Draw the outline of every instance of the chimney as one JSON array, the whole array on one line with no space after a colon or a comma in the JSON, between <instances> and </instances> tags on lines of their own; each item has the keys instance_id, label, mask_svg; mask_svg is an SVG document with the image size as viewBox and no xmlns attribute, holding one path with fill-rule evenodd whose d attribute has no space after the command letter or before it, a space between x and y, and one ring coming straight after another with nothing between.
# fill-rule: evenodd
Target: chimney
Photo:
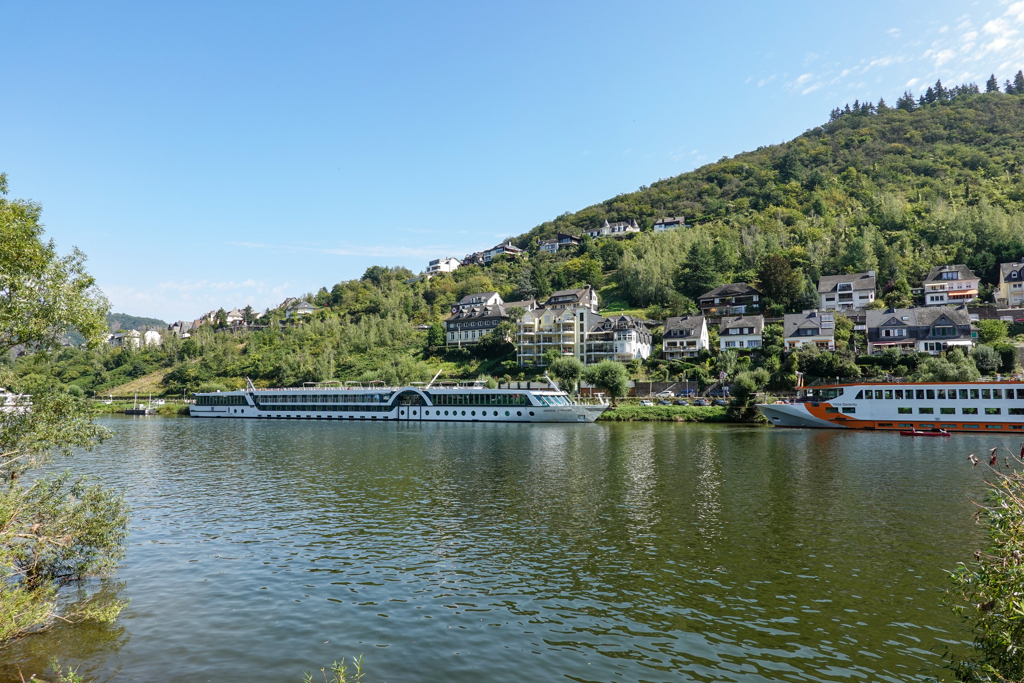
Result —
<instances>
[{"instance_id":1,"label":"chimney","mask_svg":"<svg viewBox=\"0 0 1024 683\"><path fill-rule=\"evenodd\" d=\"M876 274L875 270L869 270L868 269L867 274L869 277L874 277L877 275Z\"/></svg>"}]
</instances>

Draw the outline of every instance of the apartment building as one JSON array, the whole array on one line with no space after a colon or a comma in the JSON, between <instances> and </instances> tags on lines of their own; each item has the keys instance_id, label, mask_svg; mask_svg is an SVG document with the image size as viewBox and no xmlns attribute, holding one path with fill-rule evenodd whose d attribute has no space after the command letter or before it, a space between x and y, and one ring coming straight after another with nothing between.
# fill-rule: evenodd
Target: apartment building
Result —
<instances>
[{"instance_id":1,"label":"apartment building","mask_svg":"<svg viewBox=\"0 0 1024 683\"><path fill-rule=\"evenodd\" d=\"M821 277L818 284L819 304L820 310L841 310L864 309L875 300L876 290L876 276L875 271L871 270L864 273L859 273L844 275L830 275Z\"/></svg>"},{"instance_id":2,"label":"apartment building","mask_svg":"<svg viewBox=\"0 0 1024 683\"><path fill-rule=\"evenodd\" d=\"M709 349L709 335L705 315L693 315L680 317L671 317L667 319L664 326L662 348L662 358L669 360L677 360L697 357L700 351Z\"/></svg>"},{"instance_id":3,"label":"apartment building","mask_svg":"<svg viewBox=\"0 0 1024 683\"><path fill-rule=\"evenodd\" d=\"M785 314L784 319L784 342L787 350L792 350L807 344L813 344L824 350L835 350L835 318L833 313L820 311L815 309L795 314Z\"/></svg>"},{"instance_id":4,"label":"apartment building","mask_svg":"<svg viewBox=\"0 0 1024 683\"><path fill-rule=\"evenodd\" d=\"M880 354L891 348L904 353L922 352L937 356L951 347L960 346L969 351L977 342L977 331L972 325L966 306L960 305L955 307L949 306L901 309L873 310L867 312L866 323L869 354Z\"/></svg>"},{"instance_id":5,"label":"apartment building","mask_svg":"<svg viewBox=\"0 0 1024 683\"><path fill-rule=\"evenodd\" d=\"M965 264L939 266L932 268L923 283L924 299L925 306L946 306L952 304L967 303L977 297L980 280Z\"/></svg>"},{"instance_id":6,"label":"apartment building","mask_svg":"<svg viewBox=\"0 0 1024 683\"><path fill-rule=\"evenodd\" d=\"M763 339L764 319L762 315L752 316L722 317L719 329L720 350L748 350L761 348Z\"/></svg>"},{"instance_id":7,"label":"apartment building","mask_svg":"<svg viewBox=\"0 0 1024 683\"><path fill-rule=\"evenodd\" d=\"M757 289L746 283L741 282L722 285L706 293L698 298L698 307L705 316L713 317L743 315L750 313L757 313L760 309L761 294Z\"/></svg>"}]
</instances>

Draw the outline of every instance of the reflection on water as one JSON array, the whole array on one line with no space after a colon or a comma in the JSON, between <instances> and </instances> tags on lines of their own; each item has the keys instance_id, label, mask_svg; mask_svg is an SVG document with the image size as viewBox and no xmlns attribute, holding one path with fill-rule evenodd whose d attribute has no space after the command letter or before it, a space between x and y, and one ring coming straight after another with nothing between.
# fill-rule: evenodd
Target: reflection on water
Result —
<instances>
[{"instance_id":1,"label":"reflection on water","mask_svg":"<svg viewBox=\"0 0 1024 683\"><path fill-rule=\"evenodd\" d=\"M129 557L116 577L131 604L114 626L64 626L0 652L0 678L17 680L15 666L39 674L53 655L101 681L285 681L342 656L365 654L374 681L595 681L920 679L936 672L942 642L964 638L956 621L938 604L946 570L969 555L977 540L970 499L981 494L981 471L966 467L961 452L985 447L984 435L911 442L893 435L664 424L559 425L266 423L110 418L117 436L95 452L76 457L75 470L93 473L126 490L135 509Z\"/></svg>"}]
</instances>

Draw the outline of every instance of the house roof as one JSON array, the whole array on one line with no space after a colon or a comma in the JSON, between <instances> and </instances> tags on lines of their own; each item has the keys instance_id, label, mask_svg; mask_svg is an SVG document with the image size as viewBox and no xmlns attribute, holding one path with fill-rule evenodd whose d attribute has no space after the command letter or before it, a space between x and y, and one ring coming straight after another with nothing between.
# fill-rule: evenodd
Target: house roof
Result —
<instances>
[{"instance_id":1,"label":"house roof","mask_svg":"<svg viewBox=\"0 0 1024 683\"><path fill-rule=\"evenodd\" d=\"M660 218L654 222L655 226L659 225L679 223L680 224L685 224L685 219L681 216L676 217L668 217Z\"/></svg>"},{"instance_id":2,"label":"house roof","mask_svg":"<svg viewBox=\"0 0 1024 683\"><path fill-rule=\"evenodd\" d=\"M569 303L581 304L585 303L589 305L594 295L591 287L588 285L582 288L557 291L551 294L545 302L544 306L561 305Z\"/></svg>"},{"instance_id":3,"label":"house roof","mask_svg":"<svg viewBox=\"0 0 1024 683\"><path fill-rule=\"evenodd\" d=\"M751 316L723 317L720 323L720 330L725 330L735 328L753 328L752 334L762 334L764 326L764 318L761 314Z\"/></svg>"},{"instance_id":4,"label":"house roof","mask_svg":"<svg viewBox=\"0 0 1024 683\"><path fill-rule=\"evenodd\" d=\"M299 300L287 309L290 310L295 310L302 309L315 310L317 307L303 300Z\"/></svg>"},{"instance_id":5,"label":"house roof","mask_svg":"<svg viewBox=\"0 0 1024 683\"><path fill-rule=\"evenodd\" d=\"M840 275L827 275L820 278L818 284L818 294L836 292L837 288L840 283L851 283L853 287L853 291L874 291L876 287L876 277L874 271L870 271L866 273L859 273Z\"/></svg>"},{"instance_id":6,"label":"house roof","mask_svg":"<svg viewBox=\"0 0 1024 683\"><path fill-rule=\"evenodd\" d=\"M908 327L931 327L944 316L952 324L959 326L972 324L966 306L940 306L919 308L874 310L867 310L866 327L869 329L892 325L904 325Z\"/></svg>"},{"instance_id":7,"label":"house roof","mask_svg":"<svg viewBox=\"0 0 1024 683\"><path fill-rule=\"evenodd\" d=\"M642 320L628 315L620 314L596 319L591 326L590 332L608 332L620 329L636 329L647 333L647 329Z\"/></svg>"},{"instance_id":8,"label":"house roof","mask_svg":"<svg viewBox=\"0 0 1024 683\"><path fill-rule=\"evenodd\" d=\"M1024 279L1024 274L1020 273L1024 267L1024 262L1015 262L1011 263L1000 263L1000 278L1003 280L1009 279L1011 272L1018 272L1018 279Z\"/></svg>"},{"instance_id":9,"label":"house roof","mask_svg":"<svg viewBox=\"0 0 1024 683\"><path fill-rule=\"evenodd\" d=\"M509 317L503 305L497 304L489 305L478 305L462 309L451 315L446 321L453 321L474 320L488 318L504 318Z\"/></svg>"},{"instance_id":10,"label":"house roof","mask_svg":"<svg viewBox=\"0 0 1024 683\"><path fill-rule=\"evenodd\" d=\"M835 330L834 325L835 313L812 310L799 313L784 315L784 337L789 338L795 336L796 331L800 329L818 328L817 336L834 337ZM831 327L821 327L822 323L831 323Z\"/></svg>"},{"instance_id":11,"label":"house roof","mask_svg":"<svg viewBox=\"0 0 1024 683\"><path fill-rule=\"evenodd\" d=\"M672 317L667 318L664 327L664 333L675 330L684 330L688 329L695 330L699 330L703 328L705 324L705 316L701 315L689 315L691 316Z\"/></svg>"},{"instance_id":12,"label":"house roof","mask_svg":"<svg viewBox=\"0 0 1024 683\"><path fill-rule=\"evenodd\" d=\"M487 292L470 294L463 297L458 303L458 305L471 305L473 299L481 298L485 301L496 296L500 298L500 294L495 291L491 292Z\"/></svg>"},{"instance_id":13,"label":"house roof","mask_svg":"<svg viewBox=\"0 0 1024 683\"><path fill-rule=\"evenodd\" d=\"M936 282L942 282L939 276L944 272L959 272L959 280L970 279L977 279L977 277L966 265L960 264L951 265L937 266L931 269L924 281L925 283Z\"/></svg>"},{"instance_id":14,"label":"house roof","mask_svg":"<svg viewBox=\"0 0 1024 683\"><path fill-rule=\"evenodd\" d=\"M760 295L760 291L745 282L726 284L722 285L700 296L699 299L731 297L732 296L751 295L755 294Z\"/></svg>"},{"instance_id":15,"label":"house roof","mask_svg":"<svg viewBox=\"0 0 1024 683\"><path fill-rule=\"evenodd\" d=\"M537 308L537 301L534 299L520 301L506 302L501 306L507 311L514 307L518 307L530 310Z\"/></svg>"}]
</instances>

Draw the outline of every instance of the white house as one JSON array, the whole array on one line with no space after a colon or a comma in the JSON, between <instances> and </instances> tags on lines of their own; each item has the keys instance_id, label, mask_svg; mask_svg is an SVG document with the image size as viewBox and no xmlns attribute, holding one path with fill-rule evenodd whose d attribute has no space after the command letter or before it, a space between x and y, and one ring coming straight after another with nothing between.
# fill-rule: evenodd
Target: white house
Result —
<instances>
[{"instance_id":1,"label":"white house","mask_svg":"<svg viewBox=\"0 0 1024 683\"><path fill-rule=\"evenodd\" d=\"M300 300L289 307L285 312L286 319L297 318L307 315L317 310L317 307L303 300Z\"/></svg>"},{"instance_id":2,"label":"white house","mask_svg":"<svg viewBox=\"0 0 1024 683\"><path fill-rule=\"evenodd\" d=\"M663 333L662 352L662 357L667 360L673 360L696 357L700 351L709 349L709 335L705 315L693 315L681 317L671 317L666 320Z\"/></svg>"},{"instance_id":3,"label":"white house","mask_svg":"<svg viewBox=\"0 0 1024 683\"><path fill-rule=\"evenodd\" d=\"M584 348L584 364L588 365L607 360L614 360L622 362L646 358L651 354L652 336L640 319L625 315L614 315L607 318L598 318L597 322L588 330Z\"/></svg>"},{"instance_id":4,"label":"white house","mask_svg":"<svg viewBox=\"0 0 1024 683\"><path fill-rule=\"evenodd\" d=\"M654 222L653 229L655 233L663 232L672 229L685 226L685 218L680 216L681 217L670 217L660 218Z\"/></svg>"},{"instance_id":5,"label":"white house","mask_svg":"<svg viewBox=\"0 0 1024 683\"><path fill-rule=\"evenodd\" d=\"M433 275L441 273L451 273L458 269L461 264L459 259L452 257L446 257L429 261L428 266L425 272L429 275Z\"/></svg>"},{"instance_id":6,"label":"white house","mask_svg":"<svg viewBox=\"0 0 1024 683\"><path fill-rule=\"evenodd\" d=\"M592 239L596 239L607 236L620 237L626 234L640 231L639 224L634 220L609 223L606 219L601 227L585 231Z\"/></svg>"},{"instance_id":7,"label":"white house","mask_svg":"<svg viewBox=\"0 0 1024 683\"><path fill-rule=\"evenodd\" d=\"M115 347L122 347L139 348L141 341L141 336L138 330L130 330L123 333L116 333L108 335L107 340L108 344Z\"/></svg>"},{"instance_id":8,"label":"white house","mask_svg":"<svg viewBox=\"0 0 1024 683\"><path fill-rule=\"evenodd\" d=\"M160 346L162 343L162 337L159 331L155 330L147 330L143 335L143 344L147 345Z\"/></svg>"},{"instance_id":9,"label":"white house","mask_svg":"<svg viewBox=\"0 0 1024 683\"><path fill-rule=\"evenodd\" d=\"M966 303L977 297L980 280L965 264L938 266L931 269L923 284L925 302L925 306L944 306L952 304Z\"/></svg>"},{"instance_id":10,"label":"white house","mask_svg":"<svg viewBox=\"0 0 1024 683\"><path fill-rule=\"evenodd\" d=\"M752 316L722 317L720 324L720 350L758 349L762 346L764 319L762 315Z\"/></svg>"},{"instance_id":11,"label":"white house","mask_svg":"<svg viewBox=\"0 0 1024 683\"><path fill-rule=\"evenodd\" d=\"M515 246L509 242L491 248L483 253L483 261L486 263L492 261L496 256L503 255L511 257L518 257L523 253L522 249Z\"/></svg>"},{"instance_id":12,"label":"white house","mask_svg":"<svg viewBox=\"0 0 1024 683\"><path fill-rule=\"evenodd\" d=\"M784 342L787 350L791 350L807 344L813 344L824 350L835 350L835 319L834 314L817 310L806 310L797 314L785 314L784 319Z\"/></svg>"},{"instance_id":13,"label":"white house","mask_svg":"<svg viewBox=\"0 0 1024 683\"><path fill-rule=\"evenodd\" d=\"M242 312L235 308L226 314L226 325L232 325L238 323L243 322L244 318Z\"/></svg>"},{"instance_id":14,"label":"white house","mask_svg":"<svg viewBox=\"0 0 1024 683\"><path fill-rule=\"evenodd\" d=\"M876 276L875 271L871 270L863 273L823 276L819 279L818 288L820 310L840 310L863 309L875 300L876 284Z\"/></svg>"},{"instance_id":15,"label":"white house","mask_svg":"<svg viewBox=\"0 0 1024 683\"><path fill-rule=\"evenodd\" d=\"M503 304L503 300L498 292L486 292L467 295L461 299L458 303L453 306L452 313L456 313L460 310L481 306L494 306Z\"/></svg>"}]
</instances>

